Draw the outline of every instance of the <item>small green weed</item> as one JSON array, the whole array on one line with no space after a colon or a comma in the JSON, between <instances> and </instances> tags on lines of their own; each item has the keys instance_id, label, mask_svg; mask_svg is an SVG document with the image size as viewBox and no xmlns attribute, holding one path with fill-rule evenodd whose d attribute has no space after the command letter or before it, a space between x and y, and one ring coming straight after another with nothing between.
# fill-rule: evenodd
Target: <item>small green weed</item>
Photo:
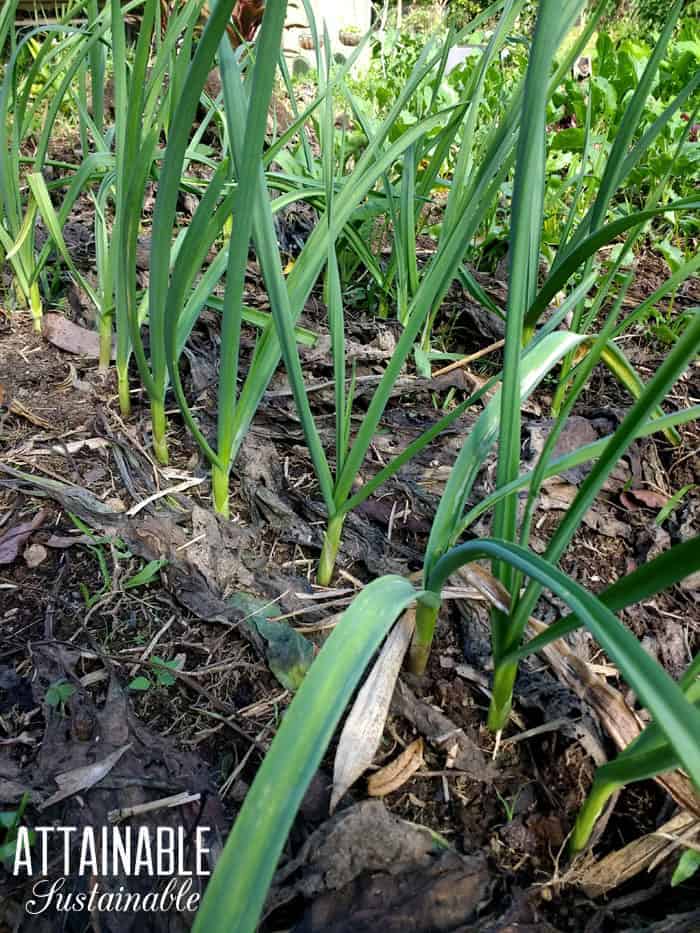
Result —
<instances>
[{"instance_id":1,"label":"small green weed","mask_svg":"<svg viewBox=\"0 0 700 933\"><path fill-rule=\"evenodd\" d=\"M150 659L149 663L150 669L148 675L141 675L134 678L128 685L130 690L144 692L149 690L154 687L168 687L173 686L176 682L176 678L171 671L179 671L182 666L182 660L177 658L169 661L166 661L160 657L154 655Z\"/></svg>"},{"instance_id":2,"label":"small green weed","mask_svg":"<svg viewBox=\"0 0 700 933\"><path fill-rule=\"evenodd\" d=\"M65 703L72 697L76 690L75 687L64 680L60 680L50 685L45 695L45 700L48 705L53 708L59 709L62 714L65 714Z\"/></svg>"},{"instance_id":3,"label":"small green weed","mask_svg":"<svg viewBox=\"0 0 700 933\"><path fill-rule=\"evenodd\" d=\"M140 570L126 578L123 582L119 582L118 561L130 560L133 556L121 539L107 536L98 536L80 519L72 513L68 513L71 520L78 529L93 542L85 545L97 559L102 585L98 591L92 594L85 583L80 583L80 590L87 608L92 608L111 591L118 588L121 592L149 585L157 576L161 568L167 564L167 559L163 558L149 561ZM112 557L112 567L111 572L107 557L107 547L109 547Z\"/></svg>"}]
</instances>

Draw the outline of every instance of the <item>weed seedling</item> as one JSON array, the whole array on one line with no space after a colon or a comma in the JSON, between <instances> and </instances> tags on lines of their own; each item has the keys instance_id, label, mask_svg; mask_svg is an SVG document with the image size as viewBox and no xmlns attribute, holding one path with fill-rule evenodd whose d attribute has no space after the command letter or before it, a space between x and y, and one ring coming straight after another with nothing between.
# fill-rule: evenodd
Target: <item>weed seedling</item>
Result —
<instances>
[{"instance_id":1,"label":"weed seedling","mask_svg":"<svg viewBox=\"0 0 700 933\"><path fill-rule=\"evenodd\" d=\"M179 671L182 666L182 659L178 658L168 661L154 655L149 660L150 671L148 675L141 675L134 678L128 685L130 690L145 692L154 687L170 687L176 683L176 678L171 671Z\"/></svg>"},{"instance_id":2,"label":"weed seedling","mask_svg":"<svg viewBox=\"0 0 700 933\"><path fill-rule=\"evenodd\" d=\"M51 707L59 710L62 715L65 715L65 705L69 699L73 696L76 691L75 687L64 680L60 680L50 685L45 695L45 702Z\"/></svg>"}]
</instances>

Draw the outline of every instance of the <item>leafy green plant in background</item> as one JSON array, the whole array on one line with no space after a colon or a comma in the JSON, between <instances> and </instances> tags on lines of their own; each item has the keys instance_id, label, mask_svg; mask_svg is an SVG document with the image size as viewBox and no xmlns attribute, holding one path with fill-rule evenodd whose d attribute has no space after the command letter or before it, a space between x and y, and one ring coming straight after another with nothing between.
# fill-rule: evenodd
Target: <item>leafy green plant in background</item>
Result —
<instances>
[{"instance_id":1,"label":"leafy green plant in background","mask_svg":"<svg viewBox=\"0 0 700 933\"><path fill-rule=\"evenodd\" d=\"M38 328L42 307L39 279L54 247L95 308L101 340L100 364L103 369L109 365L116 324L116 361L121 409L126 416L130 408L128 369L133 348L145 387L154 402L154 445L160 459L168 459L163 436L162 398L165 392L165 369L156 325L152 345L153 374L143 351L141 329L147 322L147 297L136 295L136 248L145 186L159 158L161 134L167 132L173 100L178 98L182 75L188 64L199 14L196 4L186 4L168 19L164 34L154 41L156 23L160 29L159 5L148 0L131 62L125 42L124 22L131 10L141 7L140 0L103 6L100 12L93 0L81 0L66 15L66 22L86 8L88 13L86 26L43 26L30 30L15 47L0 89L2 121L0 169L5 180L1 200L0 241L14 270L16 285L30 305ZM75 267L61 232L77 199L96 183L100 185L96 200L97 288ZM49 184L43 178L49 143L62 105L70 100L78 114L84 161ZM102 88L106 64L103 42L111 37L113 54L111 63L115 92L115 126L105 126ZM50 101L28 177L30 197L24 194L22 140L34 127L46 100ZM213 110L207 114L192 137L187 162L203 158L200 140L212 118ZM35 214L41 215L50 236L42 250L35 250ZM44 39L36 48L31 66L23 73L17 63L37 37ZM59 208L53 207L52 192L65 193ZM39 72L52 75L43 84L36 84ZM89 72L93 94L88 101L86 76ZM170 260L174 262L179 242L175 242Z\"/></svg>"},{"instance_id":2,"label":"leafy green plant in background","mask_svg":"<svg viewBox=\"0 0 700 933\"><path fill-rule=\"evenodd\" d=\"M33 128L33 118L37 107L41 106L49 95L53 95L45 121L46 132L42 134L34 159L35 171L40 172L45 161L50 132L56 120L66 90L65 81L57 93L52 81L45 83L41 92L31 101L30 97L35 79L42 65L54 65L58 59L69 74L73 64L76 70L81 59L80 38L74 31L55 26L47 30L50 35L65 31L69 34L54 44L46 41L21 85L18 80L17 59L23 48L29 44L38 30L30 32L14 49L4 72L0 93L0 176L4 180L0 190L0 242L6 259L13 268L16 290L30 309L37 329L39 329L42 312L41 294L37 278L39 270L35 264L34 233L35 208L28 204L23 193L20 160L22 141L28 131ZM57 70L57 78L63 73Z\"/></svg>"},{"instance_id":3,"label":"leafy green plant in background","mask_svg":"<svg viewBox=\"0 0 700 933\"><path fill-rule=\"evenodd\" d=\"M543 245L543 256L550 264L569 235L572 224L579 222L596 198L613 144L633 96L639 105L635 119L625 121L635 134L627 143L638 142L638 158L626 178L625 187L613 193L606 211L625 211L694 195L699 146L691 140L688 126L696 121L692 108L697 105L698 67L697 24L685 17L670 40L668 34L656 48L655 61L651 61L654 48L637 39L614 40L606 30L600 31L591 61L592 75L581 82L568 73L554 90L546 118L551 139L548 156L548 178ZM625 247L616 246L615 253L625 249L631 262L634 249L641 248L647 234L653 234L654 246L674 264L692 254L692 237L697 231L696 212L689 211L679 215L661 215L643 225ZM509 197L493 213L474 251L474 260L483 264L491 253L498 258L506 248ZM656 120L668 110L660 124Z\"/></svg>"},{"instance_id":4,"label":"leafy green plant in background","mask_svg":"<svg viewBox=\"0 0 700 933\"><path fill-rule=\"evenodd\" d=\"M113 237L115 248L111 261L116 311L117 357L120 403L124 415L129 411L128 363L133 351L142 383L150 400L153 444L157 458L165 464L168 459L166 437L165 398L168 382L163 330L164 302L163 287L182 244L182 238L171 243L174 202L167 243L158 239L151 255L149 291L139 299L136 288L136 257L145 188L158 157L161 133L168 131L168 153L182 145L178 171L197 158L198 143L211 117L205 119L192 139L192 119L183 133L171 125L174 101L188 95L183 86L190 63L204 60L199 50L204 41L193 51L194 30L200 18L197 5L185 4L176 15L169 17L164 36L155 42L156 53L148 68L151 43L161 27L158 0L149 0L145 5L132 67L128 67L125 40L124 13L118 0L112 0L110 9L115 71L115 133L118 141L115 180L115 222ZM170 160L166 158L157 195L153 230L159 229L163 201L162 190L180 192L182 178L171 179L169 175ZM146 352L142 332L147 319L150 348ZM204 82L205 74L195 96L189 95L196 107ZM169 81L164 92L166 73Z\"/></svg>"},{"instance_id":5,"label":"leafy green plant in background","mask_svg":"<svg viewBox=\"0 0 700 933\"><path fill-rule=\"evenodd\" d=\"M379 131L369 135L370 143L347 183L333 199L334 211L328 222L336 221L323 249L320 240L329 228L323 218L308 241L285 286L278 249L274 241L269 203L261 176L256 204L262 216L259 230L254 222L255 240L284 359L329 518L317 579L326 584L332 574L345 515L376 488L375 480L352 495L354 483L402 365L413 348L417 336L433 308L438 305L461 267L465 241L479 222L484 201L488 201L508 165L501 152L503 129L494 129L490 159L480 166L471 188L454 186L455 200L464 209L452 208L450 224L446 221L439 247L417 290L406 316L405 330L375 392L357 436L350 445L348 397L344 393L344 362L342 320L342 297L334 269L333 244L346 215L402 153L438 120L444 120L441 113L412 127L393 144L387 142L388 127L436 59L428 55L419 62L410 81ZM293 286L304 273L305 295L325 254L329 257L327 285L337 397L335 471L333 475L306 397L303 373L291 327L299 311ZM251 408L242 408L248 386L259 397L268 377L262 378L260 347L253 362L254 382L250 377L242 392L240 407L248 420L252 415ZM237 81L228 84L236 125L245 123L246 104ZM381 473L381 482L404 463L408 456L402 455ZM435 433L430 432L410 446L409 457L431 440ZM464 107L448 131L450 140L468 108ZM517 4L506 3L505 24ZM498 48L498 37L489 45L488 54L492 56ZM462 406L452 414L453 420L466 409ZM440 166L442 159L438 153L433 164ZM479 108L476 100L470 113ZM515 124L515 104L511 116Z\"/></svg>"},{"instance_id":6,"label":"leafy green plant in background","mask_svg":"<svg viewBox=\"0 0 700 933\"><path fill-rule=\"evenodd\" d=\"M560 167L563 156L571 159L583 151L588 106L595 151L588 147L591 168L599 177L631 99L639 85L652 56L653 47L642 41L625 39L615 42L607 32L600 32L591 61L592 73L589 79L579 82L570 76L555 93L549 119L576 125L555 131L552 142L553 155ZM686 107L692 109L697 87L697 72L700 61L699 27L685 19L671 42L656 47L662 52L645 90L642 107L635 122L637 138L651 127L664 108L681 92L686 91L685 104L676 110L630 174L624 196L639 204L663 177L670 164L674 165L670 188L675 196L688 196L695 190L694 179L697 172L698 147L686 139L679 154L674 151L687 127L689 116ZM693 217L689 217L687 222L697 224Z\"/></svg>"},{"instance_id":7,"label":"leafy green plant in background","mask_svg":"<svg viewBox=\"0 0 700 933\"><path fill-rule=\"evenodd\" d=\"M245 228L235 227L236 208L234 203L234 227L223 313L225 359L221 367L218 442L215 450L200 431L185 399L177 362L193 321L184 304L183 293L197 266L180 266L163 300L165 308L165 335L169 373L182 412L196 440L212 464L215 507L226 515L228 507L228 481L233 461L281 354L296 373L291 384L302 406L303 380L296 348L295 322L309 293L330 258L328 292L336 322L342 320L333 254L336 241L349 219L387 169L420 135L445 118L440 113L410 128L394 145L386 142L391 125L431 64L426 55L355 166L351 175L337 191L331 190L332 168L324 168L325 211L286 280L259 154L253 159L244 158L243 141L248 138L233 128L250 125L252 111L243 92L244 73L226 45L220 49L229 133L240 191L253 198L252 231L282 346L281 352L274 329L268 324L260 338L247 376L236 402L237 351L241 316L241 265L245 247ZM174 147L172 130L159 195L166 204L166 178L169 184L168 210L156 215L154 222L154 251L169 239L176 173L168 167L182 159L182 146ZM210 242L211 232L202 237L200 230L215 230L222 220L210 216L224 185L224 166L211 183L203 216L195 216L188 235L197 243ZM303 418L330 515L337 511L331 504L332 481L324 453L313 436L312 418ZM191 118L193 103L204 69L200 67L196 79L186 83L193 96L183 101L175 119L182 136ZM338 407L338 439L348 437L349 412L344 404ZM342 357L343 328L336 323L334 356L339 365ZM215 20L211 18L197 52L204 49ZM155 289L162 280L152 274L151 297L155 302ZM331 126L325 138L331 141L325 157L331 159L333 131ZM239 272L232 276L233 249ZM255 81L255 71L246 70L247 80ZM372 434L366 431L362 443L366 446ZM332 110L328 111L326 126L332 124ZM242 181L244 168L247 173L245 187ZM347 499L349 486L340 499ZM264 125L259 130L260 147ZM392 383L399 369L392 372Z\"/></svg>"},{"instance_id":8,"label":"leafy green plant in background","mask_svg":"<svg viewBox=\"0 0 700 933\"><path fill-rule=\"evenodd\" d=\"M463 27L486 9L490 5L484 0L450 0L448 12L448 22L452 25L459 29Z\"/></svg>"},{"instance_id":9,"label":"leafy green plant in background","mask_svg":"<svg viewBox=\"0 0 700 933\"><path fill-rule=\"evenodd\" d=\"M524 485L533 500L552 462L547 446L533 474L520 477L520 405L539 379L571 350L588 343L589 349L570 372L571 388L552 435L557 435L574 399L605 351L619 315L626 290L622 288L596 337L556 332L557 317L539 328L541 313L538 274L545 191L545 112L552 58L581 4L542 0L532 45L526 85L518 106L519 135L511 228L508 321L502 388L477 420L454 466L432 526L420 587L394 575L369 583L345 613L313 663L289 709L248 794L194 923L197 931L228 925L242 932L255 930L273 871L300 802L356 686L377 647L407 607L416 604L416 631L411 653L415 669L425 668L445 584L458 569L477 560L491 560L498 574L490 597L496 608L492 631L495 672L494 695L488 720L493 729L502 730L512 702L512 687L519 657L580 626L587 627L652 715L652 722L626 752L599 772L590 798L580 814L572 845L577 849L585 843L604 801L616 787L681 765L700 789L700 711L696 706L698 663L694 663L678 685L646 652L613 613L682 579L700 566L700 540L681 544L595 598L556 567L594 498L633 438L659 414L658 407L700 347L700 315L695 314L649 385L640 388L638 398L615 433L598 448L597 459L542 558L526 549L533 504L528 500L522 522L518 521L515 492ZM495 538L457 543L468 519L464 512L471 487L487 453L498 440L498 484L493 500ZM572 616L523 647L525 625L544 586L565 602ZM576 270L586 261L588 249L607 237L590 221L577 240L590 245L577 254ZM291 379L296 377L281 314L275 317ZM523 350L523 334L531 323L533 335ZM531 582L521 595L520 581L524 576ZM619 184L621 168L611 169Z\"/></svg>"},{"instance_id":10,"label":"leafy green plant in background","mask_svg":"<svg viewBox=\"0 0 700 933\"><path fill-rule=\"evenodd\" d=\"M661 0L632 0L631 6L632 12L645 26L650 27L655 30L660 30L665 21L668 11L668 6L662 3ZM685 14L690 18L697 17L700 13L700 4L695 0L689 0L686 4Z\"/></svg>"},{"instance_id":11,"label":"leafy green plant in background","mask_svg":"<svg viewBox=\"0 0 700 933\"><path fill-rule=\"evenodd\" d=\"M186 248L191 237L194 256L188 265L182 265L169 283L169 247L179 187L179 177L191 124L202 87L231 13L232 3L221 2L208 21L192 61L174 120L162 172L154 214L149 315L151 335L159 342L158 358L151 352L153 375L164 396L168 371L188 426L213 465L213 486L215 503L220 511L227 509L232 435L231 418L237 395L238 357L243 310L243 291L252 221L252 178L259 169L276 61L284 19L284 10L273 8L276 30L267 40L269 47L263 50L269 61L257 60L253 70L254 114L240 126L245 126L243 153L239 153L239 179L233 194L216 213L214 209L227 181L225 163L216 173L185 238ZM207 249L232 208L234 213L235 231L228 254L227 280L222 315L222 358L220 366L218 452L214 451L197 426L184 399L177 362L182 349L178 325L183 309L183 296L203 261L202 243ZM158 409L163 409L163 397L157 400Z\"/></svg>"},{"instance_id":12,"label":"leafy green plant in background","mask_svg":"<svg viewBox=\"0 0 700 933\"><path fill-rule=\"evenodd\" d=\"M77 198L93 179L100 177L110 164L109 148L105 143L97 153L83 153L83 163L78 168L62 165L70 173L49 184L44 182L43 170L51 161L48 156L49 142L58 123L62 108L72 96L72 85L104 35L108 25L104 17L89 21L85 32L69 23L87 7L94 14L94 5L86 0L80 0L68 10L60 24L30 28L18 43L13 33L12 50L0 87L0 171L3 181L0 197L0 243L13 270L16 289L30 308L38 330L42 313L40 278L47 264L53 241L64 259L69 259L61 231ZM49 228L50 238L39 252L35 247L35 220L39 212ZM23 149L27 137L35 131L38 138L33 157L23 156ZM66 192L59 210L54 210L48 192L61 188ZM29 198L24 183L24 165L31 164ZM35 49L24 70L20 64L29 48ZM69 267L82 285L86 284L68 260ZM91 80L99 80L100 70ZM92 290L88 287L86 292L94 298ZM137 5L135 0L126 9Z\"/></svg>"},{"instance_id":13,"label":"leafy green plant in background","mask_svg":"<svg viewBox=\"0 0 700 933\"><path fill-rule=\"evenodd\" d=\"M263 327L263 333L271 331L271 317L243 306L243 289L251 221L250 192L245 181L260 168L274 71L276 48L266 50L272 57L273 72L269 75L244 55L242 64L254 87L259 112L228 133L228 145L244 145L217 166L189 227L176 242L179 262L171 267L171 242L183 163L191 157L188 142L200 95L215 56L217 44L229 20L232 3L220 3L209 18L192 59L178 57L177 69L186 73L169 132L153 220L148 305L150 367L142 347L133 342L139 368L151 396L154 436L161 460L167 455L165 448L164 396L170 378L187 425L212 465L214 501L218 511L228 512L228 479L232 463L249 423L238 433L235 428L240 331L243 320ZM185 344L204 304L222 309L222 358L220 368L217 444L216 451L200 431L184 397L178 365ZM233 210L233 235L205 271L201 270L209 249L226 228ZM211 298L211 293L226 271L226 283L223 300ZM306 331L295 329L294 336L306 344L316 339ZM266 387L252 366L249 378L252 385ZM285 139L291 138L302 123L298 122L285 133ZM244 49L234 57L237 68ZM244 124L248 129L243 137L239 129ZM229 43L221 46L233 56Z\"/></svg>"},{"instance_id":14,"label":"leafy green plant in background","mask_svg":"<svg viewBox=\"0 0 700 933\"><path fill-rule=\"evenodd\" d=\"M114 165L109 134L104 136L104 103L101 91L104 83L105 55L103 46L109 26L108 11L99 12L95 0L79 0L66 11L60 23L31 27L20 37L11 32L11 53L0 88L1 151L0 166L4 182L0 199L0 242L13 271L16 289L31 309L37 329L40 325L43 292L49 291L43 277L53 245L73 276L94 303L103 337L102 366L108 366L111 350L110 325L114 304L103 288L93 289L73 265L61 232L78 197L94 182L99 182ZM67 107L77 111L83 162L77 166L54 162L48 155L50 138L60 125ZM41 250L35 249L35 219L40 214L50 235ZM49 164L61 169L63 176L46 183L42 173ZM33 156L22 154L28 137L35 132L38 139ZM89 111L86 86L88 74L93 91L92 116ZM63 196L59 208L54 208L51 195L59 190ZM124 5L124 16L140 5L139 0ZM74 20L86 13L86 23L81 27L74 25ZM27 163L32 167L25 177L29 183L28 195L23 172Z\"/></svg>"},{"instance_id":15,"label":"leafy green plant in background","mask_svg":"<svg viewBox=\"0 0 700 933\"><path fill-rule=\"evenodd\" d=\"M667 12L667 7L659 0L634 0L633 8L636 14L645 24L654 28L659 28L659 25L664 22Z\"/></svg>"}]
</instances>

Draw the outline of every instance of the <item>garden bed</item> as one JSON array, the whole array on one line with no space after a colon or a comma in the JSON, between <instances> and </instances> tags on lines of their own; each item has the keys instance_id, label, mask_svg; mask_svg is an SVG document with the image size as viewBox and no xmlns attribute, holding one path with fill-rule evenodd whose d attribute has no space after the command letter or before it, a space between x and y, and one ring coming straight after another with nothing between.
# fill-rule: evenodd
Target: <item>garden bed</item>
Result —
<instances>
[{"instance_id":1,"label":"garden bed","mask_svg":"<svg viewBox=\"0 0 700 933\"><path fill-rule=\"evenodd\" d=\"M204 32L193 3L162 18L159 3L145 4L137 35L118 4L85 6L89 27L22 36L0 12L0 51L12 49L0 82L0 863L0 928L50 933L60 929L253 932L594 933L697 929L700 762L700 421L700 262L697 257L697 28L677 3L650 44L615 35L598 8L576 21L574 5L527 7L483 14L460 39L474 54L452 63L453 33L396 32L386 24L362 52L370 72L312 55L321 73L294 80L283 63L284 6L244 1L214 8ZM143 849L176 838L178 860L150 863Z\"/></svg>"},{"instance_id":2,"label":"garden bed","mask_svg":"<svg viewBox=\"0 0 700 933\"><path fill-rule=\"evenodd\" d=\"M311 585L320 547L318 494L283 376L271 388L246 443L234 482L233 523L223 523L212 515L201 459L174 422L171 467L159 469L148 454L148 431L135 395L135 415L127 425L119 418L113 382L98 373L95 360L58 349L32 331L28 316L5 317L0 342L4 399L3 421L2 542L18 529L17 557L2 566L3 776L38 800L50 793L58 766L52 751L56 730L66 731L59 770L77 765L83 752L75 718L104 716L114 704L125 704L141 744L163 735L162 761L177 762L185 777L162 777L162 792L197 791L204 796L182 811L196 821L203 805L223 837L290 695L270 673L264 642L241 621L251 611L226 605L234 595L263 601L318 645L360 584L384 571L415 570L455 436L443 438L362 508L345 542L332 590ZM458 914L472 916L468 929L544 929L575 930L638 929L667 916L671 859L610 889L602 900L586 894L588 865L565 867L561 849L592 777L591 745L608 751L611 742L588 705L540 661L521 674L518 705L495 763L492 737L484 728L489 676L488 613L483 601L464 598L451 603L442 620L429 672L397 697L376 764L384 764L418 737L425 741L424 763L417 773L338 837L355 852L357 867L338 869L342 882L308 886L321 847L273 895L279 902L265 929L290 928L306 910L300 929L366 929L382 924L406 930L415 911L446 918L435 929L456 929ZM653 439L637 443L565 563L567 572L595 591L639 565L697 519L700 499L691 492L662 526L653 521L672 492L697 477L697 429L686 429L679 449ZM384 811L432 829L463 857L428 874L408 906L399 892L406 879L362 840L367 820L385 820ZM697 588L677 588L626 615L632 629L675 677L698 649ZM386 412L377 458L436 417L434 393L465 392L482 370L458 372L450 383L409 376ZM674 809L659 787L647 783L624 790L595 851L599 859L650 832ZM603 432L626 402L603 373L577 411L576 432ZM313 781L287 853L292 860L309 834L328 824L329 761ZM358 317L352 324L367 351L357 350L358 374L372 374L378 349L391 341L392 328ZM209 343L217 337L216 319L198 328L191 378L199 379L201 412L214 414L205 379ZM122 540L126 558L100 545L111 575L105 587L93 542L76 528L71 511L98 535L104 530ZM525 434L533 457L546 427L546 397L535 397L526 408ZM535 521L541 541L566 500L571 483L553 487ZM144 782L142 754L133 751L113 770L114 787ZM173 684L160 685L149 660L154 656L183 661ZM682 929L694 901L692 888L673 897L674 922L657 929ZM166 557L171 562L142 587L123 588L145 562ZM576 651L620 687L614 671L584 638ZM56 681L74 687L65 705L50 710L40 700ZM83 490L85 499L70 502L61 491L40 488L44 477ZM436 741L436 728L447 724L465 738L457 751ZM659 350L640 340L636 352L641 370L653 371ZM416 853L407 823L393 826L399 852ZM94 818L114 795L98 788L88 791ZM363 781L343 800L346 807L368 806ZM363 907L352 927L343 925L348 896ZM383 905L362 883L362 866L381 886ZM177 489L189 480L203 483L148 503L157 490ZM6 879L7 904L21 902L25 892ZM698 397L697 375L679 386L682 396ZM59 808L64 822L83 818L71 803ZM129 690L129 683L144 675L152 684L146 691ZM491 470L485 469L474 496L488 490ZM314 397L319 414L330 403L321 389ZM315 380L324 383L325 365L315 357ZM319 327L312 302L303 323Z\"/></svg>"}]
</instances>

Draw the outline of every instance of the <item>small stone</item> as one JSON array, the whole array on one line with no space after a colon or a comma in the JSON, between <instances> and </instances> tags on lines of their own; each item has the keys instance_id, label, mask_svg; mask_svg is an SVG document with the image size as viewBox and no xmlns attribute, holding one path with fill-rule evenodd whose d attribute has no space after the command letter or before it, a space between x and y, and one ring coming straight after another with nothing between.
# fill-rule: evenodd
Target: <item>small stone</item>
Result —
<instances>
[{"instance_id":1,"label":"small stone","mask_svg":"<svg viewBox=\"0 0 700 933\"><path fill-rule=\"evenodd\" d=\"M48 555L46 548L39 544L32 544L25 550L23 555L25 562L30 569L32 569L38 566L45 561Z\"/></svg>"}]
</instances>

